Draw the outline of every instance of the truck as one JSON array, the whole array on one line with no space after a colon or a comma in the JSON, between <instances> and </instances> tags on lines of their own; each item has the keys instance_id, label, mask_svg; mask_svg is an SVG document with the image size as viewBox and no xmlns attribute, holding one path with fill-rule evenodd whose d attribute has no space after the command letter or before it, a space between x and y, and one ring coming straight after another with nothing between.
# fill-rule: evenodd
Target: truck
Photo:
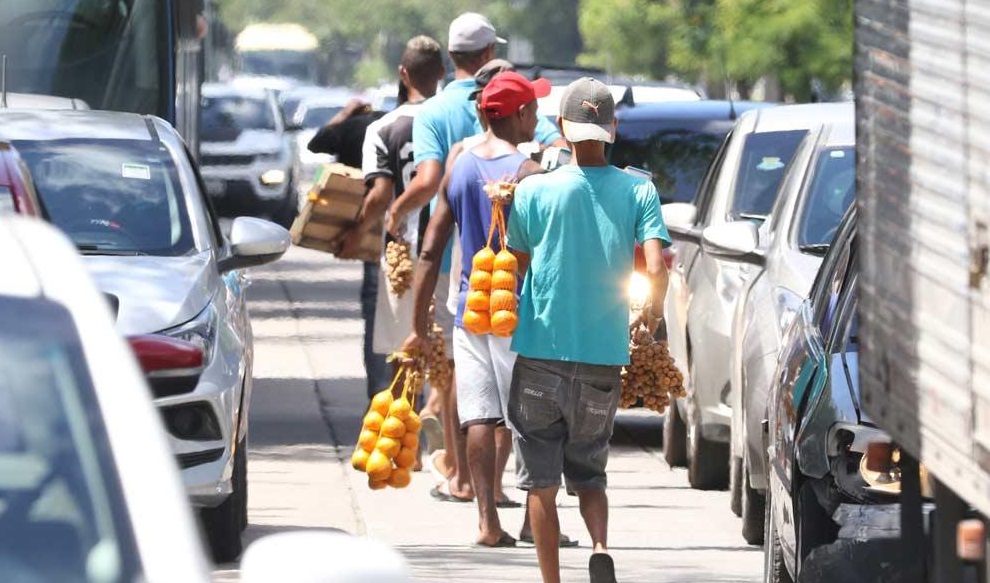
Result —
<instances>
[{"instance_id":1,"label":"truck","mask_svg":"<svg viewBox=\"0 0 990 583\"><path fill-rule=\"evenodd\" d=\"M325 79L325 68L318 38L301 25L290 23L257 23L246 26L235 38L234 45L238 71L242 74L257 76L282 77L306 84L315 85L323 83Z\"/></svg>"},{"instance_id":2,"label":"truck","mask_svg":"<svg viewBox=\"0 0 990 583\"><path fill-rule=\"evenodd\" d=\"M990 515L990 280L987 276L990 256L990 112L990 3L968 0L857 0L855 7L855 87L857 102L860 281L859 296L860 374L863 408L891 436L892 443L867 452L868 464L895 468L901 479L902 560L915 564L904 571L919 581L954 582L987 581L987 519Z\"/></svg>"}]
</instances>

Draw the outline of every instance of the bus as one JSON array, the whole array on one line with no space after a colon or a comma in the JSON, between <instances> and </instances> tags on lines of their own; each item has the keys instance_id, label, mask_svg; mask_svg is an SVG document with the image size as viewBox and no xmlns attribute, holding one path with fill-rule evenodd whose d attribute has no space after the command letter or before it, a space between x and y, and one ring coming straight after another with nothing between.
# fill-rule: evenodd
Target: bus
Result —
<instances>
[{"instance_id":1,"label":"bus","mask_svg":"<svg viewBox=\"0 0 990 583\"><path fill-rule=\"evenodd\" d=\"M248 75L282 77L304 84L319 85L325 80L324 69L318 39L304 27L297 24L257 23L246 26L235 38L235 49L240 73Z\"/></svg>"},{"instance_id":2,"label":"bus","mask_svg":"<svg viewBox=\"0 0 990 583\"><path fill-rule=\"evenodd\" d=\"M156 115L170 122L184 138L193 155L198 154L198 105L202 70L199 22L204 10L204 0L1 0L0 5L0 55L5 56L4 89L8 102L31 107L39 103L51 104L51 97L65 98L66 106Z\"/></svg>"}]
</instances>

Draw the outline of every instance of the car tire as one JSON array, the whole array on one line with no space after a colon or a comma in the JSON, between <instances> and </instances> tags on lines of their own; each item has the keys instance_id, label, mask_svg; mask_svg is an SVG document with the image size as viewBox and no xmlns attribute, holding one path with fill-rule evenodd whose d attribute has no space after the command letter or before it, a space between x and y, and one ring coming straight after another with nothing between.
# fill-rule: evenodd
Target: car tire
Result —
<instances>
[{"instance_id":1,"label":"car tire","mask_svg":"<svg viewBox=\"0 0 990 583\"><path fill-rule=\"evenodd\" d=\"M240 520L240 527L242 532L246 529L249 523L248 508L248 461L247 438L243 437L237 447L235 458L235 472L234 476L239 478L238 483L234 486L236 491L238 491Z\"/></svg>"},{"instance_id":2,"label":"car tire","mask_svg":"<svg viewBox=\"0 0 990 583\"><path fill-rule=\"evenodd\" d=\"M234 473L232 480L233 491L221 504L213 508L202 508L200 514L206 537L214 562L218 564L233 562L241 553L243 548L241 539L242 529L242 503L240 499L244 492L236 487L242 480L240 475L241 470L235 452Z\"/></svg>"},{"instance_id":3,"label":"car tire","mask_svg":"<svg viewBox=\"0 0 990 583\"><path fill-rule=\"evenodd\" d=\"M741 478L740 476L742 533L744 539L749 545L759 546L764 543L765 514L766 500L764 495L750 486L748 463L744 460L741 466Z\"/></svg>"},{"instance_id":4,"label":"car tire","mask_svg":"<svg viewBox=\"0 0 990 583\"><path fill-rule=\"evenodd\" d=\"M796 562L798 566L797 571L799 577L801 565L814 549L835 542L838 537L838 526L832 519L828 512L821 506L815 493L812 481L806 480L801 484L795 504L795 513L794 520L796 536L797 553Z\"/></svg>"},{"instance_id":5,"label":"car tire","mask_svg":"<svg viewBox=\"0 0 990 583\"><path fill-rule=\"evenodd\" d=\"M664 459L671 468L678 467L685 467L687 463L687 447L686 442L687 438L686 427L684 422L680 415L676 399L667 409L663 429L663 437L662 446Z\"/></svg>"},{"instance_id":6,"label":"car tire","mask_svg":"<svg viewBox=\"0 0 990 583\"><path fill-rule=\"evenodd\" d=\"M730 502L730 508L733 514L740 518L742 514L742 473L743 459L737 456L732 456L730 461L729 478Z\"/></svg>"},{"instance_id":7,"label":"car tire","mask_svg":"<svg viewBox=\"0 0 990 583\"><path fill-rule=\"evenodd\" d=\"M766 533L766 541L764 547L764 583L794 583L787 569L784 560L783 553L773 516L772 499L768 491L768 499L765 505L764 522L764 529Z\"/></svg>"},{"instance_id":8,"label":"car tire","mask_svg":"<svg viewBox=\"0 0 990 583\"><path fill-rule=\"evenodd\" d=\"M709 440L704 438L699 423L692 421L688 437L688 479L692 489L703 490L723 490L728 487L729 469L729 444Z\"/></svg>"}]
</instances>

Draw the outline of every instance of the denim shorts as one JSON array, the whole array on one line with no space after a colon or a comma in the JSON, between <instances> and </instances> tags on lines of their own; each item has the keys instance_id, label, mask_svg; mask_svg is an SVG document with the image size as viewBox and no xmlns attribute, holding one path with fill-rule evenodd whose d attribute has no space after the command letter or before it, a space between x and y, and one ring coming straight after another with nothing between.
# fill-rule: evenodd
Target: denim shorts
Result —
<instances>
[{"instance_id":1,"label":"denim shorts","mask_svg":"<svg viewBox=\"0 0 990 583\"><path fill-rule=\"evenodd\" d=\"M607 487L606 467L614 420L621 396L621 367L531 359L519 356L514 366L509 396L508 418L515 435L514 446L516 455L518 487L523 490L538 489L559 486L563 475L568 491L601 490Z\"/></svg>"}]
</instances>

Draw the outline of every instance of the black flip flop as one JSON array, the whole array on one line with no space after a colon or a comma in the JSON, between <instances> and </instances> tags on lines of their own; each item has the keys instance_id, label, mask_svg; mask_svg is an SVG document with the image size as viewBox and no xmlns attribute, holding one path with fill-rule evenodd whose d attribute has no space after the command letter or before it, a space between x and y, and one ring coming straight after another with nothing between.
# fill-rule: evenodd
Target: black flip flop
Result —
<instances>
[{"instance_id":1,"label":"black flip flop","mask_svg":"<svg viewBox=\"0 0 990 583\"><path fill-rule=\"evenodd\" d=\"M504 530L497 541L491 545L477 541L474 544L475 547L484 548L511 548L516 546L516 540Z\"/></svg>"},{"instance_id":2,"label":"black flip flop","mask_svg":"<svg viewBox=\"0 0 990 583\"><path fill-rule=\"evenodd\" d=\"M566 535L560 533L559 542L559 548L571 548L579 546L579 541L571 539ZM520 535L519 541L531 544L536 544L531 533L525 536Z\"/></svg>"},{"instance_id":3,"label":"black flip flop","mask_svg":"<svg viewBox=\"0 0 990 583\"><path fill-rule=\"evenodd\" d=\"M594 553L589 560L589 565L590 583L617 583L616 580L613 560L610 555L603 553Z\"/></svg>"},{"instance_id":4,"label":"black flip flop","mask_svg":"<svg viewBox=\"0 0 990 583\"><path fill-rule=\"evenodd\" d=\"M431 497L439 501L444 502L469 503L474 501L472 499L462 498L446 492L442 492L438 486L434 486L430 492Z\"/></svg>"},{"instance_id":5,"label":"black flip flop","mask_svg":"<svg viewBox=\"0 0 990 583\"><path fill-rule=\"evenodd\" d=\"M496 508L505 508L509 509L514 508L522 508L522 503L518 502L506 497L506 498L496 502Z\"/></svg>"}]
</instances>

